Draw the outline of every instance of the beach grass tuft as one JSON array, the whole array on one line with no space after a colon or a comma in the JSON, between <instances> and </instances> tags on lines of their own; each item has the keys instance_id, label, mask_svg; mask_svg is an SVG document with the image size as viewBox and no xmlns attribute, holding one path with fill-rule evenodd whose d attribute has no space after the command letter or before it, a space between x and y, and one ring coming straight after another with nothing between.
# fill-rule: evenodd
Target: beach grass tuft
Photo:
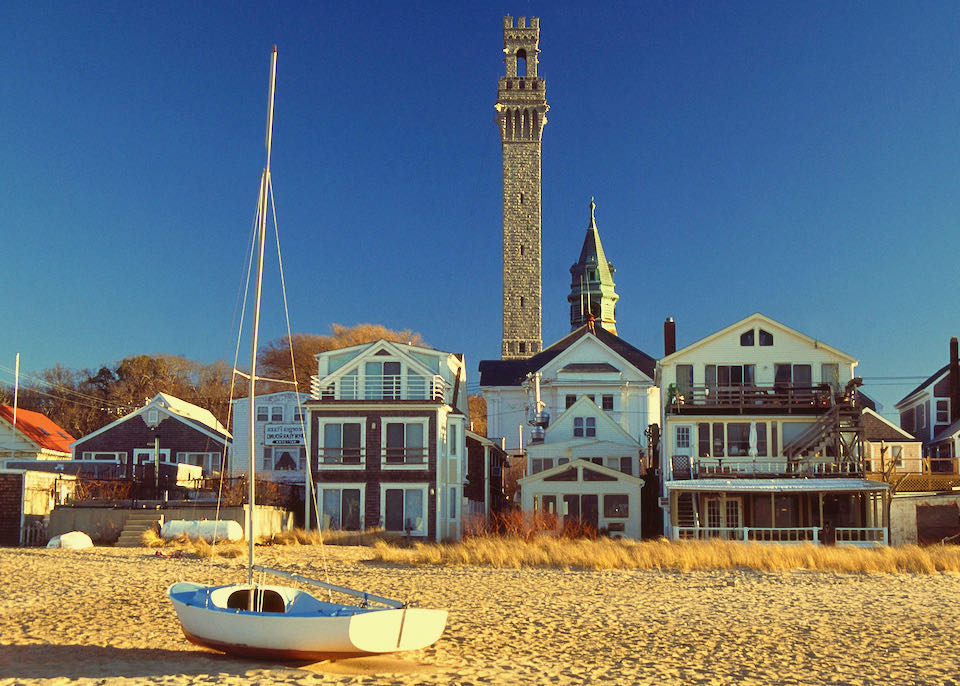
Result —
<instances>
[{"instance_id":1,"label":"beach grass tuft","mask_svg":"<svg viewBox=\"0 0 960 686\"><path fill-rule=\"evenodd\" d=\"M691 542L666 540L640 541L604 538L570 538L539 534L528 538L509 536L474 536L455 543L418 543L402 549L380 541L374 545L374 560L409 565L470 565L506 568L542 567L594 570L632 569L652 569L670 571L741 569L768 571L802 570L859 573L910 573L929 574L945 572L960 572L960 546L912 546L867 548L802 545L781 545L716 541Z\"/></svg>"}]
</instances>

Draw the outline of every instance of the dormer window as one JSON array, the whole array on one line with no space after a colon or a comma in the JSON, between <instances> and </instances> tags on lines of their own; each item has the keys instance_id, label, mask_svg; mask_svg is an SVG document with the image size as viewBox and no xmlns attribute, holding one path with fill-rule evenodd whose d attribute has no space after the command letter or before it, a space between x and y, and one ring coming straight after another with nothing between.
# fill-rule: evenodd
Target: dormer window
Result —
<instances>
[{"instance_id":1,"label":"dormer window","mask_svg":"<svg viewBox=\"0 0 960 686\"><path fill-rule=\"evenodd\" d=\"M596 437L596 421L595 417L574 417L573 437Z\"/></svg>"}]
</instances>

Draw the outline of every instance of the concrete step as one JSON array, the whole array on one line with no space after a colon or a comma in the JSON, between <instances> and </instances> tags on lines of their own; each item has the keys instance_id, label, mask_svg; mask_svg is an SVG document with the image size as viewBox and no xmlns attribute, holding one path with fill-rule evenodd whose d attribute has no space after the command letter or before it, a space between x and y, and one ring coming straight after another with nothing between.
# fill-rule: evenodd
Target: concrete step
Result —
<instances>
[{"instance_id":1,"label":"concrete step","mask_svg":"<svg viewBox=\"0 0 960 686\"><path fill-rule=\"evenodd\" d=\"M163 515L155 512L133 512L128 516L123 529L115 545L117 547L140 547L142 544L142 533L163 523Z\"/></svg>"}]
</instances>

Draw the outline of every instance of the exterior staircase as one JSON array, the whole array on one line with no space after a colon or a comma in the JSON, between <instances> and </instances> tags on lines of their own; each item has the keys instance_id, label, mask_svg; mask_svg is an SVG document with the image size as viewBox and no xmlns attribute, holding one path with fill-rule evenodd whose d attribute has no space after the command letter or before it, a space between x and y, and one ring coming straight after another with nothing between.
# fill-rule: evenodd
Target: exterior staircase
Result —
<instances>
[{"instance_id":1,"label":"exterior staircase","mask_svg":"<svg viewBox=\"0 0 960 686\"><path fill-rule=\"evenodd\" d=\"M693 493L685 492L681 492L678 497L678 509L676 526L687 528L692 528L698 526L698 515Z\"/></svg>"},{"instance_id":2,"label":"exterior staircase","mask_svg":"<svg viewBox=\"0 0 960 686\"><path fill-rule=\"evenodd\" d=\"M125 522L124 527L115 545L117 547L139 547L143 545L142 540L142 535L146 531L163 525L163 514L156 511L148 510L136 510L131 512Z\"/></svg>"}]
</instances>

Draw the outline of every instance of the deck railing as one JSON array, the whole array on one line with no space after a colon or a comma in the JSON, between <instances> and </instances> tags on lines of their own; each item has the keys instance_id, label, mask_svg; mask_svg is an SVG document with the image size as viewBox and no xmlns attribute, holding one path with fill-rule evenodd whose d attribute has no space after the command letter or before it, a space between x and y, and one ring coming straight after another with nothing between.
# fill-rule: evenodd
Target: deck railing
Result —
<instances>
[{"instance_id":1,"label":"deck railing","mask_svg":"<svg viewBox=\"0 0 960 686\"><path fill-rule=\"evenodd\" d=\"M424 447L412 447L394 448L388 447L384 449L383 460L384 465L425 465L427 461L427 449Z\"/></svg>"},{"instance_id":2,"label":"deck railing","mask_svg":"<svg viewBox=\"0 0 960 686\"><path fill-rule=\"evenodd\" d=\"M831 457L805 457L793 459L781 458L720 458L700 457L691 459L691 478L723 478L766 477L819 477L840 476L847 477L860 475L861 471L856 463L844 461Z\"/></svg>"},{"instance_id":3,"label":"deck railing","mask_svg":"<svg viewBox=\"0 0 960 686\"><path fill-rule=\"evenodd\" d=\"M323 400L427 400L444 401L447 390L451 387L440 374L429 377L413 374L395 375L365 376L361 381L356 375L343 377L331 384L324 386L320 386L320 381L315 375L311 380L311 392L314 397Z\"/></svg>"},{"instance_id":4,"label":"deck railing","mask_svg":"<svg viewBox=\"0 0 960 686\"><path fill-rule=\"evenodd\" d=\"M360 465L364 463L365 451L361 448L321 448L320 451L319 461L321 466L336 465Z\"/></svg>"},{"instance_id":5,"label":"deck railing","mask_svg":"<svg viewBox=\"0 0 960 686\"><path fill-rule=\"evenodd\" d=\"M782 544L786 545L808 543L819 544L824 542L823 527L719 527L673 526L673 536L674 540L725 540L747 542ZM881 527L837 527L835 531L835 543L840 546L869 547L888 544L888 530Z\"/></svg>"},{"instance_id":6,"label":"deck railing","mask_svg":"<svg viewBox=\"0 0 960 686\"><path fill-rule=\"evenodd\" d=\"M834 401L834 392L830 384L806 385L781 384L772 386L738 385L731 386L709 385L696 385L680 389L673 394L668 403L667 412L673 414L695 413L712 410L738 411L742 413L751 413L772 411L807 413L822 411L832 406Z\"/></svg>"}]
</instances>

